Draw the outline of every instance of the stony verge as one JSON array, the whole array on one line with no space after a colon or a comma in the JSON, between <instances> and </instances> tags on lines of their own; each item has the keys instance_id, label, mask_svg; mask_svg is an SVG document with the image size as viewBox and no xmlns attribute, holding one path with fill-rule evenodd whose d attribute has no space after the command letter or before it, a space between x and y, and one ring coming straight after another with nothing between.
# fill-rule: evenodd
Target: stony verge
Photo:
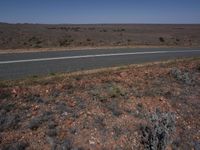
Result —
<instances>
[{"instance_id":1,"label":"stony verge","mask_svg":"<svg viewBox=\"0 0 200 150\"><path fill-rule=\"evenodd\" d=\"M200 59L191 59L193 60L176 61L168 63L163 63L140 66L133 66L110 71L105 71L83 75L79 75L65 76L58 80L55 78L45 82L30 84L18 84L12 85L12 80L9 85L1 84L0 91L0 150L21 150L25 149L29 150L36 149L48 150L52 149L59 150L84 150L91 149L120 150L125 149L170 150L180 149L185 150L191 149L200 150L200 124L199 120L200 108Z\"/></svg>"}]
</instances>

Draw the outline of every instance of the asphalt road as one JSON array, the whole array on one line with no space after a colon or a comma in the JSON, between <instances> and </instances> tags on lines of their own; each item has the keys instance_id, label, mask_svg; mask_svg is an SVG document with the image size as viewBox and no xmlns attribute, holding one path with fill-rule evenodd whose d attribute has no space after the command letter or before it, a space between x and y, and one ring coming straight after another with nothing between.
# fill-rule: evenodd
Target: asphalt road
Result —
<instances>
[{"instance_id":1,"label":"asphalt road","mask_svg":"<svg viewBox=\"0 0 200 150\"><path fill-rule=\"evenodd\" d=\"M98 68L118 66L123 65L143 63L147 62L162 61L171 59L180 58L193 57L200 56L200 49L163 49L156 48L152 49L118 49L96 50L88 50L66 51L37 52L25 53L0 54L0 80L7 79L11 79L22 78L28 76L39 75L43 75L51 73L64 72L70 72L82 70L94 69Z\"/></svg>"}]
</instances>

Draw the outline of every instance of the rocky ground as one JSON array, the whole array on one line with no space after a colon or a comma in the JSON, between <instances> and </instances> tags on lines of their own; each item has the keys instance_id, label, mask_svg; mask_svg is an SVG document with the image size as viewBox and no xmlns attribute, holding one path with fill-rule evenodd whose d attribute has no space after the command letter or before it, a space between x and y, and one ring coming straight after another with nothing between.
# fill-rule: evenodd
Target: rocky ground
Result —
<instances>
[{"instance_id":1,"label":"rocky ground","mask_svg":"<svg viewBox=\"0 0 200 150\"><path fill-rule=\"evenodd\" d=\"M16 53L21 50L31 51L38 50L76 49L95 48L118 47L191 47L200 47L200 25L196 24L197 25L162 25L156 24L152 25L144 24L107 24L85 25L76 25L62 24L58 25L38 24L12 24L0 23L0 50L4 52L14 49Z\"/></svg>"},{"instance_id":2,"label":"rocky ground","mask_svg":"<svg viewBox=\"0 0 200 150\"><path fill-rule=\"evenodd\" d=\"M0 150L21 150L25 149L32 150L47 150L51 149L60 150L81 150L94 149L115 150L134 149L164 150L162 149L175 150L179 149L184 150L200 150L200 144L200 59L189 59L191 60L176 61L165 63L152 64L141 66L134 66L88 74L66 75L61 78L53 77L43 82L35 82L26 84L19 82L1 82L0 93Z\"/></svg>"}]
</instances>

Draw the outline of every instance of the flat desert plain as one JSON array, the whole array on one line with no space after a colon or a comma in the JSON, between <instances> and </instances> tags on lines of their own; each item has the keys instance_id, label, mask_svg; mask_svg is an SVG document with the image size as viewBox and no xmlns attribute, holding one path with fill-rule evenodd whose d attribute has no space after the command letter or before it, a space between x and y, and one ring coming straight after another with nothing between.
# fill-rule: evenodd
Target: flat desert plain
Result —
<instances>
[{"instance_id":1,"label":"flat desert plain","mask_svg":"<svg viewBox=\"0 0 200 150\"><path fill-rule=\"evenodd\" d=\"M12 50L19 51L20 49L24 49L29 51L39 49L43 50L46 49L50 50L65 49L63 50L72 49L96 48L131 47L200 47L200 25L170 25L148 24L107 24L85 25L72 25L62 24L58 25L38 24L12 24L0 23L0 51Z\"/></svg>"}]
</instances>

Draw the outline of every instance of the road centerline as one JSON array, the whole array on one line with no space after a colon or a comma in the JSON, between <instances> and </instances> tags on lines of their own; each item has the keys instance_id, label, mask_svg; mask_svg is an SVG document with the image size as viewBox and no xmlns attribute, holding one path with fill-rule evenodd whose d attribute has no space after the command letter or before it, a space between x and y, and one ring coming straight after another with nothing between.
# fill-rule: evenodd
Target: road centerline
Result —
<instances>
[{"instance_id":1,"label":"road centerline","mask_svg":"<svg viewBox=\"0 0 200 150\"><path fill-rule=\"evenodd\" d=\"M173 53L184 53L193 52L197 52L199 51L200 53L200 50L175 50L177 51L173 50L175 51L156 51L140 52L136 52L120 53L112 53L100 54L84 55L67 56L61 57L55 57L43 58L27 59L18 60L4 61L0 61L0 65L3 64L11 64L15 63L32 62L38 62L45 61L58 60L73 59L88 58L103 57L118 56L135 55L139 55L152 54L156 54Z\"/></svg>"}]
</instances>

